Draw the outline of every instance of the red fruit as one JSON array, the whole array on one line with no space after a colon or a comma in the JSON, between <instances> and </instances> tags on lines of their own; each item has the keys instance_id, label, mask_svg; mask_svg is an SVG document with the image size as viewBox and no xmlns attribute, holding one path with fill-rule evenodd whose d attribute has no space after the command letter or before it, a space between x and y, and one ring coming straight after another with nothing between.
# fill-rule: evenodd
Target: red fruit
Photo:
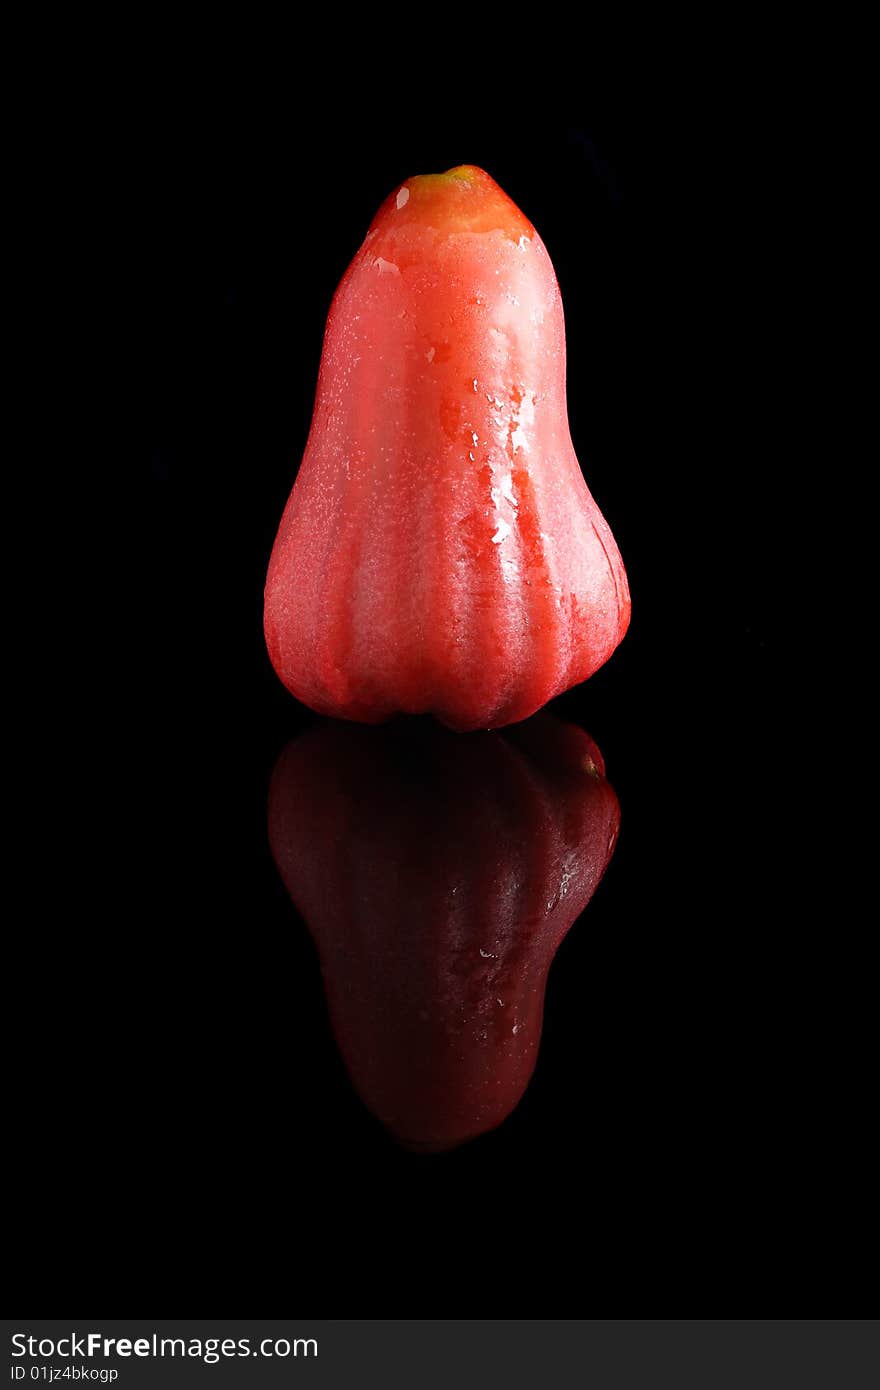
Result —
<instances>
[{"instance_id":1,"label":"red fruit","mask_svg":"<svg viewBox=\"0 0 880 1390\"><path fill-rule=\"evenodd\" d=\"M397 725L379 731L332 723L317 726L285 748L274 771L269 796L269 837L278 869L317 944L334 1035L357 1092L399 1142L424 1151L450 1148L497 1126L517 1104L532 1074L539 1048L547 972L560 942L591 897L612 855L619 824L619 807L596 746L581 730L542 715L513 731L462 739L434 725Z\"/></svg>"},{"instance_id":2,"label":"red fruit","mask_svg":"<svg viewBox=\"0 0 880 1390\"><path fill-rule=\"evenodd\" d=\"M561 299L551 262L533 226L484 171L465 165L444 174L411 178L386 199L338 289L328 317L314 416L306 451L275 542L265 592L265 634L272 665L294 695L321 713L380 723L397 712L429 712L454 729L488 728L522 720L560 692L590 676L611 654L626 631L631 609L627 581L615 540L583 481L569 433L565 391L565 338Z\"/></svg>"}]
</instances>

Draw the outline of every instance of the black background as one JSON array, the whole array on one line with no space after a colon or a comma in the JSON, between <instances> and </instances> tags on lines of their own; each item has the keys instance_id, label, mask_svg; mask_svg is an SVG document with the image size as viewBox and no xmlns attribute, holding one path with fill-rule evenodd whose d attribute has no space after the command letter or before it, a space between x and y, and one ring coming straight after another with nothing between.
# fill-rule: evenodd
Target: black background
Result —
<instances>
[{"instance_id":1,"label":"black background","mask_svg":"<svg viewBox=\"0 0 880 1390\"><path fill-rule=\"evenodd\" d=\"M778 744L786 716L779 692L786 630L781 460L760 429L765 343L754 315L760 297L746 233L767 210L757 167L714 129L629 100L493 118L345 120L341 132L276 92L233 87L188 102L155 99L127 117L106 162L108 178L124 163L119 301L133 330L129 359L136 396L125 450L144 459L149 627L136 683L143 704L105 750L127 853L97 852L95 874L114 883L92 922L53 947L29 1079L57 1130L22 1134L29 1253L39 1288L54 1274L63 1288L150 1289L164 1299L268 1296L318 1315L574 1315L615 1309L619 1294L734 1298L746 1264L752 1293L807 1283L846 1206L815 1203L829 1133L845 1126L813 988L817 962L777 870L786 834ZM578 458L625 557L633 598L632 629L608 666L555 705L597 739L623 808L620 846L593 903L561 947L550 978L542 1051L531 1089L501 1130L449 1155L419 1158L397 1149L352 1093L329 1031L314 948L274 872L264 832L267 779L281 747L311 720L276 681L262 645L262 588L271 544L307 436L326 308L380 201L406 176L466 162L485 166L540 230L557 271L567 315L569 417Z\"/></svg>"}]
</instances>

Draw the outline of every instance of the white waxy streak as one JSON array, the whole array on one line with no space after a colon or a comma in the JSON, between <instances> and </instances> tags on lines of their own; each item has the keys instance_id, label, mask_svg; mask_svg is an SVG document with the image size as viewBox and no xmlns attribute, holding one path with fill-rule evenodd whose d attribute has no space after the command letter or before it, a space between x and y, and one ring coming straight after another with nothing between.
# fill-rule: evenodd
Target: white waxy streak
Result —
<instances>
[{"instance_id":1,"label":"white waxy streak","mask_svg":"<svg viewBox=\"0 0 880 1390\"><path fill-rule=\"evenodd\" d=\"M513 422L516 426L511 433L510 439L514 452L524 448L528 448L528 441L525 426L529 426L535 421L534 394L526 392L513 413Z\"/></svg>"},{"instance_id":2,"label":"white waxy streak","mask_svg":"<svg viewBox=\"0 0 880 1390\"><path fill-rule=\"evenodd\" d=\"M492 538L492 544L501 544L507 536L511 534L511 527L504 519L499 519L498 523L498 527Z\"/></svg>"},{"instance_id":3,"label":"white waxy streak","mask_svg":"<svg viewBox=\"0 0 880 1390\"><path fill-rule=\"evenodd\" d=\"M512 490L512 475L501 475L498 485L492 487L490 493L492 501L496 508L500 507L503 501L509 503L516 512L518 505L518 500Z\"/></svg>"}]
</instances>

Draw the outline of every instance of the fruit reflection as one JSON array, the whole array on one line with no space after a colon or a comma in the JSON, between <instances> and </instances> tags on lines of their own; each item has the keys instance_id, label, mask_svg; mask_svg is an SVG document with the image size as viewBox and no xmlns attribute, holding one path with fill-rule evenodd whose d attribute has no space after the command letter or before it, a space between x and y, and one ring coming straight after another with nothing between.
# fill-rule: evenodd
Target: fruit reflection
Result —
<instances>
[{"instance_id":1,"label":"fruit reflection","mask_svg":"<svg viewBox=\"0 0 880 1390\"><path fill-rule=\"evenodd\" d=\"M454 734L431 722L409 721L379 728L329 722L316 725L285 748L274 769L269 796L269 836L277 867L317 944L334 1035L350 1075L363 1101L398 1141L413 1149L437 1151L454 1147L499 1125L519 1102L533 1071L539 1047L547 972L559 944L594 892L614 850L620 810L596 744L580 729L541 714L503 733Z\"/></svg>"}]
</instances>

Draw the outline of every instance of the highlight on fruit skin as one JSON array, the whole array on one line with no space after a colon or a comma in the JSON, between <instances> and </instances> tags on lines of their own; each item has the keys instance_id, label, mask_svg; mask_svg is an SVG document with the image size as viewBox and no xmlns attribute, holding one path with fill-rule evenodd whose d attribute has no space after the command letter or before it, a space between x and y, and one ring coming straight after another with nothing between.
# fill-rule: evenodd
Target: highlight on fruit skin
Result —
<instances>
[{"instance_id":1,"label":"highlight on fruit skin","mask_svg":"<svg viewBox=\"0 0 880 1390\"><path fill-rule=\"evenodd\" d=\"M598 748L584 731L544 713L508 730L461 737L428 720L403 720L378 728L321 720L283 749L272 774L268 808L269 841L278 870L317 947L333 1034L356 1092L399 1144L422 1153L450 1149L497 1127L518 1104L530 1080L539 1053L546 981L555 953L570 927L592 898L616 847L621 812Z\"/></svg>"},{"instance_id":2,"label":"highlight on fruit skin","mask_svg":"<svg viewBox=\"0 0 880 1390\"><path fill-rule=\"evenodd\" d=\"M534 227L487 173L471 165L408 180L387 197L338 288L329 312L310 436L272 551L265 592L264 628L269 656L281 680L296 697L320 713L374 724L400 713L429 713L455 730L491 728L522 720L602 666L625 634L631 613L627 577L613 536L586 486L571 441L567 416L563 309L552 263Z\"/></svg>"}]
</instances>

